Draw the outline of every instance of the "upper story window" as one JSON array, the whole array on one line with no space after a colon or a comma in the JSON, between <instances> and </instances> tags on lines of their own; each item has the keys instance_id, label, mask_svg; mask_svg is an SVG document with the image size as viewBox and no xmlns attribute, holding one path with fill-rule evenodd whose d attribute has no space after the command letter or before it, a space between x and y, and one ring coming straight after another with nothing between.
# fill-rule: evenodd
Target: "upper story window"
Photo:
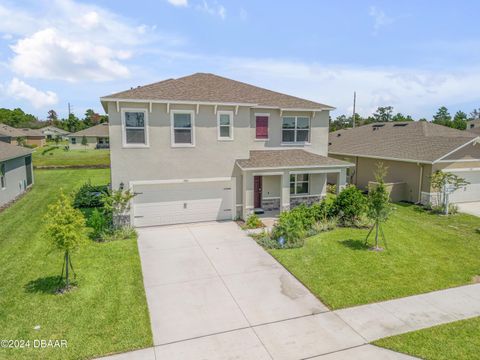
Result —
<instances>
[{"instance_id":1,"label":"upper story window","mask_svg":"<svg viewBox=\"0 0 480 360\"><path fill-rule=\"evenodd\" d=\"M293 174L291 175L290 176L290 194L292 195L296 195L309 194L309 174Z\"/></svg>"},{"instance_id":2,"label":"upper story window","mask_svg":"<svg viewBox=\"0 0 480 360\"><path fill-rule=\"evenodd\" d=\"M175 147L188 147L195 146L194 119L194 112L185 110L171 110L171 145Z\"/></svg>"},{"instance_id":3,"label":"upper story window","mask_svg":"<svg viewBox=\"0 0 480 360\"><path fill-rule=\"evenodd\" d=\"M233 112L231 111L218 111L217 113L218 131L218 140L233 140Z\"/></svg>"},{"instance_id":4,"label":"upper story window","mask_svg":"<svg viewBox=\"0 0 480 360\"><path fill-rule=\"evenodd\" d=\"M148 122L147 111L142 109L122 109L123 141L123 146L128 147L144 147L148 146Z\"/></svg>"},{"instance_id":5,"label":"upper story window","mask_svg":"<svg viewBox=\"0 0 480 360\"><path fill-rule=\"evenodd\" d=\"M269 114L255 114L256 126L256 139L261 140L268 140L269 136L268 131Z\"/></svg>"},{"instance_id":6,"label":"upper story window","mask_svg":"<svg viewBox=\"0 0 480 360\"><path fill-rule=\"evenodd\" d=\"M5 163L1 163L0 166L0 187L1 189L5 189L6 187L6 167Z\"/></svg>"},{"instance_id":7,"label":"upper story window","mask_svg":"<svg viewBox=\"0 0 480 360\"><path fill-rule=\"evenodd\" d=\"M298 116L287 116L282 118L282 143L308 143L310 140L310 120L308 117Z\"/></svg>"}]
</instances>

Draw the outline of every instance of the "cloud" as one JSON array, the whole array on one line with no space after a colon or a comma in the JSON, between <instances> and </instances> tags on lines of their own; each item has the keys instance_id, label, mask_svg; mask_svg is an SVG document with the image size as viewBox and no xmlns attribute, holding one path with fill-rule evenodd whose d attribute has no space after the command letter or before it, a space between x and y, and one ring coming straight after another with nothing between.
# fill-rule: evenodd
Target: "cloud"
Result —
<instances>
[{"instance_id":1,"label":"cloud","mask_svg":"<svg viewBox=\"0 0 480 360\"><path fill-rule=\"evenodd\" d=\"M42 91L37 89L21 80L17 78L13 78L5 87L5 93L10 96L16 99L26 100L30 102L34 108L38 109L58 103L58 98L57 94L51 91Z\"/></svg>"},{"instance_id":2,"label":"cloud","mask_svg":"<svg viewBox=\"0 0 480 360\"><path fill-rule=\"evenodd\" d=\"M197 5L196 8L198 10L214 16L218 16L223 20L225 20L226 16L226 8L222 5L216 2L216 1L212 3L209 3L205 0L203 0L201 4Z\"/></svg>"},{"instance_id":3,"label":"cloud","mask_svg":"<svg viewBox=\"0 0 480 360\"><path fill-rule=\"evenodd\" d=\"M436 108L443 105L452 106L459 104L478 101L478 84L480 80L480 67L446 71L433 71L413 68L369 67L298 62L274 59L230 58L232 59L215 60L215 64L222 63L226 64L223 69L225 75L250 83L324 103L337 107L336 113L351 113L353 92L357 91L357 111L364 116L370 115L379 106L392 105L398 111L416 116L429 117Z\"/></svg>"},{"instance_id":4,"label":"cloud","mask_svg":"<svg viewBox=\"0 0 480 360\"><path fill-rule=\"evenodd\" d=\"M136 54L141 53L153 43L162 44L163 48L174 47L184 42L182 38L158 32L155 26L135 23L103 8L94 5L81 3L70 0L55 0L39 10L32 6L29 12L12 6L0 5L0 15L5 21L0 22L0 32L2 36L13 34L11 48L13 55L10 60L11 70L23 77L72 81L103 81L130 77L129 60Z\"/></svg>"},{"instance_id":5,"label":"cloud","mask_svg":"<svg viewBox=\"0 0 480 360\"><path fill-rule=\"evenodd\" d=\"M181 7L187 7L188 5L188 0L167 0L171 5Z\"/></svg>"},{"instance_id":6,"label":"cloud","mask_svg":"<svg viewBox=\"0 0 480 360\"><path fill-rule=\"evenodd\" d=\"M391 17L386 15L385 12L379 9L374 6L371 6L369 11L369 15L373 18L374 22L374 29L375 33L381 28L388 25L392 24L394 22L394 18Z\"/></svg>"}]
</instances>

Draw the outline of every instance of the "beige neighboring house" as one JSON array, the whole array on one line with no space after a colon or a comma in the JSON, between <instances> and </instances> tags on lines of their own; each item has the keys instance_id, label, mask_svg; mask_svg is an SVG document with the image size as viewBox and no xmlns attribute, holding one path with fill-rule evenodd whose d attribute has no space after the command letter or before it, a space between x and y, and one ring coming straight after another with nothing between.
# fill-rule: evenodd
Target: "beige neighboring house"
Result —
<instances>
[{"instance_id":1,"label":"beige neighboring house","mask_svg":"<svg viewBox=\"0 0 480 360\"><path fill-rule=\"evenodd\" d=\"M28 189L33 183L33 174L31 150L27 148L14 145L0 141L0 207L5 205L14 200Z\"/></svg>"},{"instance_id":2,"label":"beige neighboring house","mask_svg":"<svg viewBox=\"0 0 480 360\"><path fill-rule=\"evenodd\" d=\"M68 135L70 134L69 132L54 126L49 125L40 129L40 130L43 134L47 140L52 140L58 137L63 140L68 140Z\"/></svg>"},{"instance_id":3,"label":"beige neighboring house","mask_svg":"<svg viewBox=\"0 0 480 360\"><path fill-rule=\"evenodd\" d=\"M348 182L355 184L362 189L367 190L369 182L373 181L377 163L381 162L388 167L387 181L392 190L391 198L395 201L407 201L425 204L433 202L438 198L431 188L430 178L433 173L438 170L448 171L466 179L470 184L454 192L450 197L451 202L467 202L480 201L480 145L476 134L426 122L395 122L391 123L377 123L331 132L329 138L329 156L354 163L356 168L349 173Z\"/></svg>"},{"instance_id":4,"label":"beige neighboring house","mask_svg":"<svg viewBox=\"0 0 480 360\"><path fill-rule=\"evenodd\" d=\"M19 140L24 139L26 144L32 146L36 146L40 147L45 145L46 142L44 134L39 130L35 129L23 128L15 128L5 124L0 123L0 141L10 143L10 144L19 145Z\"/></svg>"},{"instance_id":5,"label":"beige neighboring house","mask_svg":"<svg viewBox=\"0 0 480 360\"><path fill-rule=\"evenodd\" d=\"M79 131L68 135L69 143L70 148L75 149L82 149L86 147L92 149L109 149L109 128L108 123L102 123ZM85 137L87 141L87 145L82 145L82 139Z\"/></svg>"},{"instance_id":6,"label":"beige neighboring house","mask_svg":"<svg viewBox=\"0 0 480 360\"><path fill-rule=\"evenodd\" d=\"M102 97L101 102L109 116L111 160L111 181L114 188L130 188L137 194L132 202L130 220L134 226L146 226L241 218L245 218L255 211L276 211L285 210L302 203L313 203L325 196L327 174L334 175L339 189L345 185L346 170L353 165L347 162L327 157L329 117L331 106L283 94L211 74L198 73L185 77L167 80Z\"/></svg>"}]
</instances>

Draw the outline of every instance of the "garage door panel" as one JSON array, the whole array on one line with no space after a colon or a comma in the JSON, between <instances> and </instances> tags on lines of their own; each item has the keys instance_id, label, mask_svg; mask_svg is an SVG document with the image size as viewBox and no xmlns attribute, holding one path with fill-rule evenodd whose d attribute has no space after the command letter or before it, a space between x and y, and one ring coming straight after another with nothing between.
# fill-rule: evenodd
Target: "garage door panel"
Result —
<instances>
[{"instance_id":1,"label":"garage door panel","mask_svg":"<svg viewBox=\"0 0 480 360\"><path fill-rule=\"evenodd\" d=\"M184 183L141 186L135 186L134 191L139 194L135 197L133 209L134 213L134 222L135 226L148 226L174 224L204 221L223 220L232 219L232 191L230 182L202 182L197 183Z\"/></svg>"},{"instance_id":2,"label":"garage door panel","mask_svg":"<svg viewBox=\"0 0 480 360\"><path fill-rule=\"evenodd\" d=\"M469 184L457 190L450 195L450 201L454 203L480 201L480 171L460 171L456 172L452 171L450 172L466 180Z\"/></svg>"}]
</instances>

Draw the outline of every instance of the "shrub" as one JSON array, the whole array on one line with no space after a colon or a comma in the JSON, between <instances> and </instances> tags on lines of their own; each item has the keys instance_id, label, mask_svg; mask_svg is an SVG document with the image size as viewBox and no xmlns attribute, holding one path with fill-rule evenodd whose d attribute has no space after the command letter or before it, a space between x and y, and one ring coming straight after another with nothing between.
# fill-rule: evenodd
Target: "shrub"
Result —
<instances>
[{"instance_id":1,"label":"shrub","mask_svg":"<svg viewBox=\"0 0 480 360\"><path fill-rule=\"evenodd\" d=\"M307 213L302 207L298 207L290 211L285 211L280 214L279 218L272 231L272 237L277 240L282 236L285 240L285 245L295 244L301 241L305 237L307 228L305 227L305 223L309 221L302 216Z\"/></svg>"},{"instance_id":2,"label":"shrub","mask_svg":"<svg viewBox=\"0 0 480 360\"><path fill-rule=\"evenodd\" d=\"M264 225L256 214L252 213L247 219L245 223L245 228L248 229L254 229L263 227Z\"/></svg>"},{"instance_id":3,"label":"shrub","mask_svg":"<svg viewBox=\"0 0 480 360\"><path fill-rule=\"evenodd\" d=\"M336 194L337 187L336 184L327 184L327 194Z\"/></svg>"},{"instance_id":4,"label":"shrub","mask_svg":"<svg viewBox=\"0 0 480 360\"><path fill-rule=\"evenodd\" d=\"M435 214L445 214L445 204L441 204L439 205L433 205L426 208ZM449 209L448 213L452 215L458 213L458 206L454 204L449 204Z\"/></svg>"},{"instance_id":5,"label":"shrub","mask_svg":"<svg viewBox=\"0 0 480 360\"><path fill-rule=\"evenodd\" d=\"M93 185L89 183L85 183L77 192L74 197L73 207L78 208L87 208L102 207L104 204L102 195L108 195L108 187L105 185Z\"/></svg>"},{"instance_id":6,"label":"shrub","mask_svg":"<svg viewBox=\"0 0 480 360\"><path fill-rule=\"evenodd\" d=\"M95 208L91 213L87 220L87 226L92 228L93 232L91 233L91 237L95 240L99 240L104 232L107 231L108 227L108 221L106 217L102 211L97 208Z\"/></svg>"},{"instance_id":7,"label":"shrub","mask_svg":"<svg viewBox=\"0 0 480 360\"><path fill-rule=\"evenodd\" d=\"M360 217L366 213L367 205L367 200L360 190L353 185L350 185L343 189L340 193L335 199L333 206L333 212L339 219L339 221L347 226L350 224L354 224Z\"/></svg>"},{"instance_id":8,"label":"shrub","mask_svg":"<svg viewBox=\"0 0 480 360\"><path fill-rule=\"evenodd\" d=\"M327 195L327 197L325 198L320 202L313 204L310 208L312 212L312 214L315 219L315 221L323 221L327 219L335 216L334 211L334 206L335 196L331 195Z\"/></svg>"}]
</instances>

